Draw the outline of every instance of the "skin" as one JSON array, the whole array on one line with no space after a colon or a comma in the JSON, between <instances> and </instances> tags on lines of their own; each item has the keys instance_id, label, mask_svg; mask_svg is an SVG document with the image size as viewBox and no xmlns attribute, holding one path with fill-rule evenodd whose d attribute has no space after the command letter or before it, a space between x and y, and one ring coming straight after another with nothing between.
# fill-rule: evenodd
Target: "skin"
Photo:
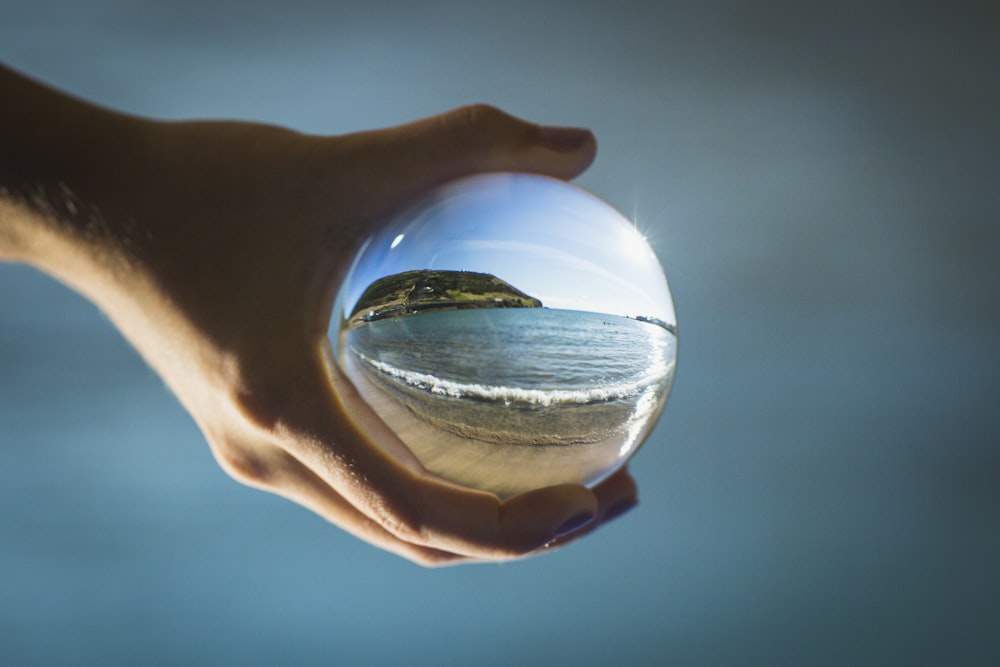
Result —
<instances>
[{"instance_id":1,"label":"skin","mask_svg":"<svg viewBox=\"0 0 1000 667\"><path fill-rule=\"evenodd\" d=\"M592 490L572 484L537 490L503 501L491 494L457 487L429 475L360 398L332 361L327 332L334 293L360 242L392 214L431 187L460 176L489 171L523 171L571 180L593 161L597 145L588 130L537 126L483 105L469 106L402 126L341 136L310 136L274 126L237 122L162 122L129 116L90 105L0 66L0 260L26 263L56 278L95 303L165 381L198 424L220 466L236 480L296 501L363 540L423 565L516 559L569 543L636 504L636 486L624 469Z\"/></svg>"}]
</instances>

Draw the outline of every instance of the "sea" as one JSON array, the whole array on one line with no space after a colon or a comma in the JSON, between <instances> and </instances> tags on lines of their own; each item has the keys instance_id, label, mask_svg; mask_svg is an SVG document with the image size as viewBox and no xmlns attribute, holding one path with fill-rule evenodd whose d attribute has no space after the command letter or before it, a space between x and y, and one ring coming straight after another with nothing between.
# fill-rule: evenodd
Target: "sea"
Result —
<instances>
[{"instance_id":1,"label":"sea","mask_svg":"<svg viewBox=\"0 0 1000 667\"><path fill-rule=\"evenodd\" d=\"M341 352L357 361L352 367L406 408L416 418L457 436L508 446L559 446L621 440L648 429L666 398L675 366L676 340L674 333L663 326L615 315L549 308L483 308L427 312L364 323L346 334Z\"/></svg>"}]
</instances>

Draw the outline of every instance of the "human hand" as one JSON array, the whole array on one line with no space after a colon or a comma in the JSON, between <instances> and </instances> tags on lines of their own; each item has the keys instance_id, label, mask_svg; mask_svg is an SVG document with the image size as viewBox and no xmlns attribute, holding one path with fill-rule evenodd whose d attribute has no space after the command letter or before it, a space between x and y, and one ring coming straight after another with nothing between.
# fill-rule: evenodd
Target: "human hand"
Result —
<instances>
[{"instance_id":1,"label":"human hand","mask_svg":"<svg viewBox=\"0 0 1000 667\"><path fill-rule=\"evenodd\" d=\"M119 147L108 151L98 168L67 167L60 177L63 198L50 206L47 239L21 258L57 276L98 303L172 389L204 433L219 464L237 480L293 500L370 543L425 565L518 558L575 539L635 502L635 484L623 469L592 490L574 484L538 490L503 501L492 494L460 488L431 476L369 408L333 362L327 331L334 294L361 241L378 225L429 187L456 177L486 171L527 171L568 179L583 171L594 157L595 143L589 131L535 127L486 106L473 106L395 128L335 137L315 137L253 123L157 123L129 119Z\"/></svg>"}]
</instances>

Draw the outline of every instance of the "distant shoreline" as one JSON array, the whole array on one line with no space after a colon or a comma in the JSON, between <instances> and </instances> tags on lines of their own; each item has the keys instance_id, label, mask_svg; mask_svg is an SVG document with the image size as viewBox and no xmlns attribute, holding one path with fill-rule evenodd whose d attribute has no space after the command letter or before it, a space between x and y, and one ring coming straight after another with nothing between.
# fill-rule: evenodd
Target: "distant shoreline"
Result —
<instances>
[{"instance_id":1,"label":"distant shoreline","mask_svg":"<svg viewBox=\"0 0 1000 667\"><path fill-rule=\"evenodd\" d=\"M657 318L639 315L641 316L627 316L627 318L637 321L661 327L670 333L676 336L677 333L677 329L676 325L668 323L661 319Z\"/></svg>"},{"instance_id":2,"label":"distant shoreline","mask_svg":"<svg viewBox=\"0 0 1000 667\"><path fill-rule=\"evenodd\" d=\"M425 269L408 271L383 277L370 284L359 298L347 320L348 329L365 323L420 313L469 309L506 308L544 308L542 302L492 274L476 272ZM674 335L678 332L675 325L655 317L640 315L618 315L628 319L660 327Z\"/></svg>"}]
</instances>

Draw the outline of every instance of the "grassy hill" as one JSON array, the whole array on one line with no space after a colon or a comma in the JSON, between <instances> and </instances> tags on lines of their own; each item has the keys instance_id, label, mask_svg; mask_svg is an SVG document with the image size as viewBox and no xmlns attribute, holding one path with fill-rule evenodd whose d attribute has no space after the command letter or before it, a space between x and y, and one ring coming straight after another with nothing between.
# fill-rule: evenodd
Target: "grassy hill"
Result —
<instances>
[{"instance_id":1,"label":"grassy hill","mask_svg":"<svg viewBox=\"0 0 1000 667\"><path fill-rule=\"evenodd\" d=\"M351 325L430 310L473 308L542 308L541 302L491 274L465 271L415 270L384 277L372 283L363 293L349 318Z\"/></svg>"}]
</instances>

